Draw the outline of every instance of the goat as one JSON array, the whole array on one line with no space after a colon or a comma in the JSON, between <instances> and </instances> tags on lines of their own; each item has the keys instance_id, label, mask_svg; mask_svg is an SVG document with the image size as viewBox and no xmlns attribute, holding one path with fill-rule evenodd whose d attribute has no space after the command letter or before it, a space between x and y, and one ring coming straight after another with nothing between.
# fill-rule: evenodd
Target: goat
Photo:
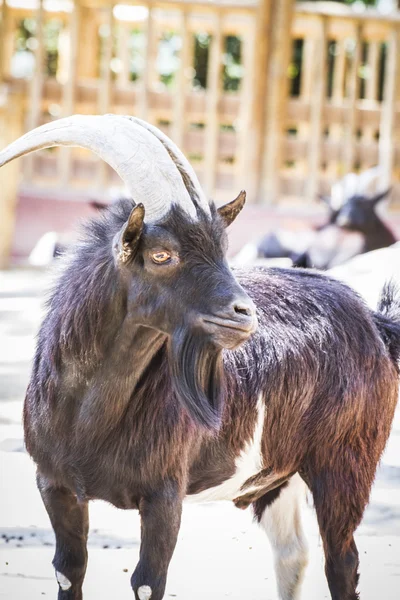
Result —
<instances>
[{"instance_id":1,"label":"goat","mask_svg":"<svg viewBox=\"0 0 400 600\"><path fill-rule=\"evenodd\" d=\"M272 232L262 238L259 242L246 244L234 259L233 263L239 265L249 264L259 259L288 258L297 267L313 267L324 270L343 263L356 255L392 245L396 240L392 232L382 221L375 210L378 203L388 196L390 190L378 191L377 187L381 173L380 168L372 168L358 175L351 173L332 186L331 196L320 196L328 208L328 213L324 223L310 230L298 232L282 231Z\"/></svg>"},{"instance_id":2,"label":"goat","mask_svg":"<svg viewBox=\"0 0 400 600\"><path fill-rule=\"evenodd\" d=\"M359 254L390 246L397 241L393 233L380 218L376 211L377 205L388 196L391 189L379 190L378 186L381 173L380 168L374 168L357 175L350 173L332 187L332 194L330 198L325 199L330 206L331 216L331 222L318 231L306 252L294 261L295 266L312 267L325 270L341 264Z\"/></svg>"},{"instance_id":3,"label":"goat","mask_svg":"<svg viewBox=\"0 0 400 600\"><path fill-rule=\"evenodd\" d=\"M25 446L37 465L37 484L56 535L55 565L59 600L81 600L87 560L88 501L101 498L123 509L139 509L142 522L140 560L130 580L136 600L160 600L164 597L168 567L178 537L183 499L230 499L241 509L252 505L257 520L269 535L274 551L280 600L298 599L307 556L296 491L302 478L312 492L326 558L326 575L333 600L356 600L358 554L353 535L363 515L379 459L387 441L397 401L400 347L400 300L392 287L385 287L378 312L371 312L355 292L339 281L315 271L271 268L232 272L226 263L226 229L244 207L245 193L218 209L205 197L193 169L173 142L157 129L134 117L78 115L36 128L0 152L0 165L36 149L57 145L80 145L96 152L122 176L134 200L121 200L87 224L82 241L72 251L51 297L40 332L24 408Z\"/></svg>"}]
</instances>

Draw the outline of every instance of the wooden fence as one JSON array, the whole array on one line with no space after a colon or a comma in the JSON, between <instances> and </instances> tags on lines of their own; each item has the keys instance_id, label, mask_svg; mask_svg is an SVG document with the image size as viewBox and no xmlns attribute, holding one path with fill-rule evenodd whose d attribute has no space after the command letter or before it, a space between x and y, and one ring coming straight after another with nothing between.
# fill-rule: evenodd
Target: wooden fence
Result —
<instances>
[{"instance_id":1,"label":"wooden fence","mask_svg":"<svg viewBox=\"0 0 400 600\"><path fill-rule=\"evenodd\" d=\"M137 114L162 128L188 154L207 192L221 202L246 186L250 201L264 203L312 201L344 173L382 164L385 184L400 182L400 12L384 16L372 10L356 14L346 6L266 0L222 0L218 2L175 0L129 0L125 5L112 5L103 0L38 0L34 9L14 0L2 0L0 28L0 113L2 117L1 144L13 138L19 126L21 132L54 118L75 113L102 113ZM109 168L84 150L66 148L40 152L23 159L21 186L78 197L103 192L118 181ZM160 65L160 47L174 38L173 66L167 76ZM17 62L34 56L32 76L20 76ZM236 40L237 51L234 65L227 49L229 40ZM231 71L236 82L232 89L225 83ZM15 193L12 177L7 177L9 193ZM24 31L25 52L17 51ZM199 44L204 65L198 64ZM27 25L35 31L30 37L26 33Z\"/></svg>"}]
</instances>

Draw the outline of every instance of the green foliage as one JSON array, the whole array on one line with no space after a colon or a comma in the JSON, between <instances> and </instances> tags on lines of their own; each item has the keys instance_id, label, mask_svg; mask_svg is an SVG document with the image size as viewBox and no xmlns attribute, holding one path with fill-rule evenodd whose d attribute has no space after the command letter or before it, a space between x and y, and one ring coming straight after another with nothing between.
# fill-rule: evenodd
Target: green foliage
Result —
<instances>
[{"instance_id":1,"label":"green foliage","mask_svg":"<svg viewBox=\"0 0 400 600\"><path fill-rule=\"evenodd\" d=\"M52 19L45 22L43 33L45 49L45 56L46 74L51 77L56 76L58 61L58 40L60 32L62 28L62 22L57 19ZM20 21L16 32L15 47L17 52L32 52L36 49L37 43L36 36L36 20L31 18L26 18Z\"/></svg>"},{"instance_id":2,"label":"green foliage","mask_svg":"<svg viewBox=\"0 0 400 600\"><path fill-rule=\"evenodd\" d=\"M223 74L223 89L226 91L238 91L243 73L243 67L241 63L241 53L242 43L240 38L236 36L227 36L225 39L225 52L223 58L224 67Z\"/></svg>"},{"instance_id":3,"label":"green foliage","mask_svg":"<svg viewBox=\"0 0 400 600\"><path fill-rule=\"evenodd\" d=\"M242 57L242 42L240 38L236 36L227 36L224 41L223 68L223 87L224 91L238 91L243 74ZM203 33L199 33L194 35L194 68L195 72L193 81L194 87L203 89L207 87L207 74L210 46L212 38L209 34Z\"/></svg>"},{"instance_id":4,"label":"green foliage","mask_svg":"<svg viewBox=\"0 0 400 600\"><path fill-rule=\"evenodd\" d=\"M167 31L163 33L159 42L157 62L157 70L159 74L160 80L167 88L172 88L174 84L176 74L179 68L180 64L179 52L180 52L182 41L180 36L175 31Z\"/></svg>"},{"instance_id":5,"label":"green foliage","mask_svg":"<svg viewBox=\"0 0 400 600\"><path fill-rule=\"evenodd\" d=\"M211 36L207 33L197 33L194 37L194 69L195 71L193 83L195 88L207 88L207 69Z\"/></svg>"}]
</instances>

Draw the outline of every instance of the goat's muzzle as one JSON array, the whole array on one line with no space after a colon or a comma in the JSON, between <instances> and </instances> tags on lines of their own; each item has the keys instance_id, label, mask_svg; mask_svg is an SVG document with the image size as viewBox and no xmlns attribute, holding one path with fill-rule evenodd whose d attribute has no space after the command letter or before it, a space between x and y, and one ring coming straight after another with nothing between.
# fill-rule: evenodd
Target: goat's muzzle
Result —
<instances>
[{"instance_id":1,"label":"goat's muzzle","mask_svg":"<svg viewBox=\"0 0 400 600\"><path fill-rule=\"evenodd\" d=\"M257 330L257 323L256 308L253 302L247 296L245 299L241 298L236 298L229 306L226 310L213 314L203 315L199 316L198 324L203 330L209 334L213 342L219 346L226 349L235 349L248 339Z\"/></svg>"},{"instance_id":2,"label":"goat's muzzle","mask_svg":"<svg viewBox=\"0 0 400 600\"><path fill-rule=\"evenodd\" d=\"M347 214L342 214L340 212L336 220L336 225L341 228L346 229L351 229L351 220Z\"/></svg>"}]
</instances>

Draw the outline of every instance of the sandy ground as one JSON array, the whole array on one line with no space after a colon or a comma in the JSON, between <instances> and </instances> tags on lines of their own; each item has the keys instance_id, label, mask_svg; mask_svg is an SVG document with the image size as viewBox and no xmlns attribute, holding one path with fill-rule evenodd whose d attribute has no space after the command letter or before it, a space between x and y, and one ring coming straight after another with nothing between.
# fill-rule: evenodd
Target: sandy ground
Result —
<instances>
[{"instance_id":1,"label":"sandy ground","mask_svg":"<svg viewBox=\"0 0 400 600\"><path fill-rule=\"evenodd\" d=\"M51 564L54 547L54 537L35 485L35 468L24 449L21 421L22 403L34 348L34 337L42 314L43 290L48 283L48 276L40 272L19 270L0 274L0 561L0 600L33 600L57 597L57 588ZM267 539L253 522L250 510L242 512L226 502L185 506L178 544L171 564L166 597L184 600L245 600L272 600L277 598L271 553ZM376 480L370 503L356 537L361 559L361 600L375 600L379 597L391 600L400 599L400 413L398 409L391 437ZM93 502L90 509L91 527L89 546L89 564L84 590L86 600L133 600L129 579L139 556L139 520L136 512L118 510L101 502ZM309 600L330 598L323 572L323 557L313 509L304 503L304 521L310 548L310 564L307 571L302 597ZM371 287L366 278L362 279L362 291L374 298L383 273L381 268Z\"/></svg>"}]
</instances>

